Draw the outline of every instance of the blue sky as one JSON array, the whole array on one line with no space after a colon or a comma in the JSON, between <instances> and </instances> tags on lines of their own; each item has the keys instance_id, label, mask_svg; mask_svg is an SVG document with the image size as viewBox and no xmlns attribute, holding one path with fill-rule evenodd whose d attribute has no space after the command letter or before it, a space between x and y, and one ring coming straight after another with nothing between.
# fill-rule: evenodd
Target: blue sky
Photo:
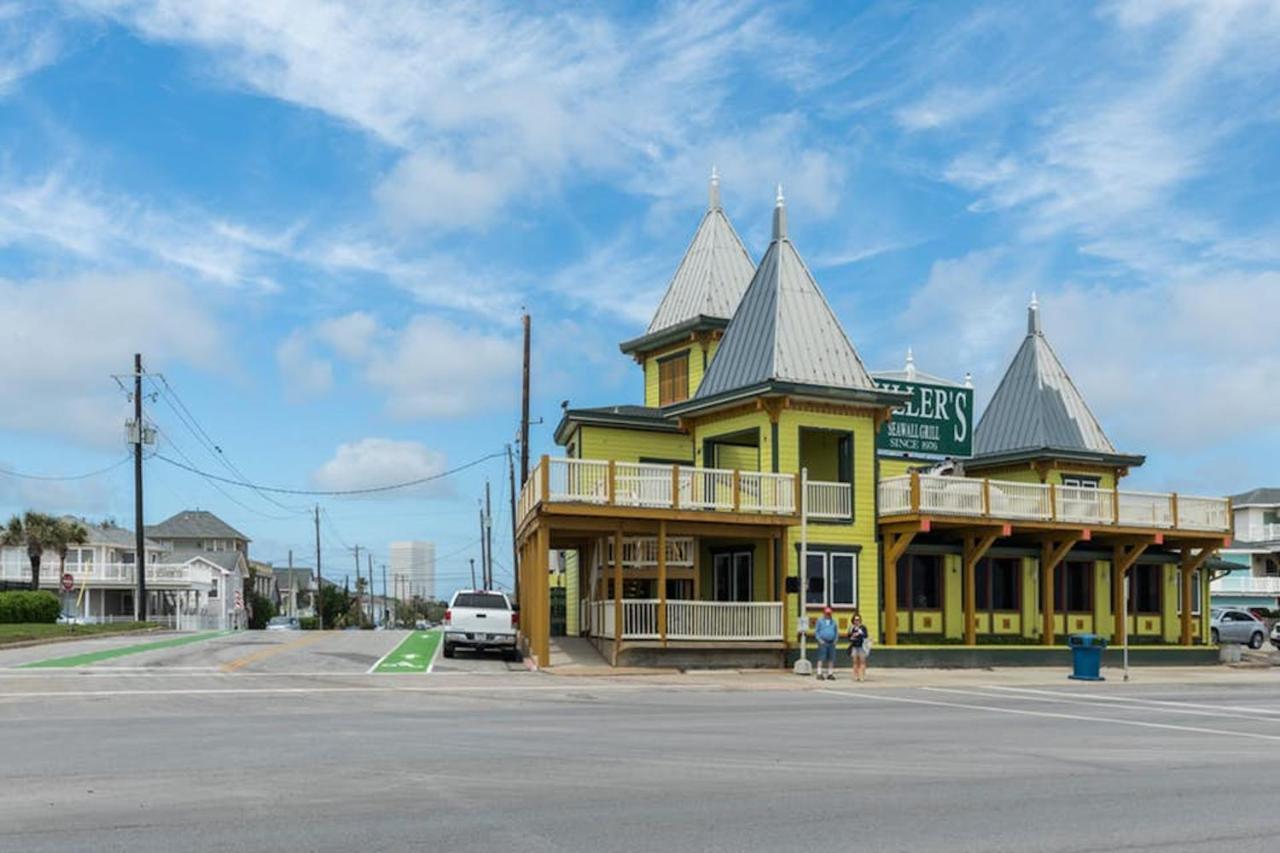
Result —
<instances>
[{"instance_id":1,"label":"blue sky","mask_svg":"<svg viewBox=\"0 0 1280 853\"><path fill-rule=\"evenodd\" d=\"M1046 331L1117 447L1150 456L1130 485L1217 495L1280 482L1276 425L1280 416L1280 168L1280 7L1274 2L834 4L726 2L569 8L557 3L72 1L0 4L0 318L10 334L0 384L0 467L47 476L84 473L121 460L128 404L110 374L128 372L135 350L170 383L150 405L161 432L161 452L211 471L229 471L178 416L180 398L229 462L261 484L342 489L431 474L502 450L517 426L520 307L534 315L534 454L549 451L561 399L580 406L640 400L641 374L615 347L642 331L702 212L710 166L719 167L726 209L757 258L766 243L775 182L786 187L791 233L868 365L898 368L911 345L921 369L958 378L971 370L983 404L1020 340L1029 294L1039 292ZM505 508L505 461L493 460L410 496L326 501L325 562L336 573L352 563L346 545L370 546L380 563L392 538L436 540L443 587L464 579L485 475ZM194 506L211 509L253 537L255 557L312 563L308 498L279 500L209 482L153 459L147 471L149 519ZM0 513L32 506L132 522L131 470L66 483L0 477ZM498 580L509 577L509 542L497 539Z\"/></svg>"}]
</instances>

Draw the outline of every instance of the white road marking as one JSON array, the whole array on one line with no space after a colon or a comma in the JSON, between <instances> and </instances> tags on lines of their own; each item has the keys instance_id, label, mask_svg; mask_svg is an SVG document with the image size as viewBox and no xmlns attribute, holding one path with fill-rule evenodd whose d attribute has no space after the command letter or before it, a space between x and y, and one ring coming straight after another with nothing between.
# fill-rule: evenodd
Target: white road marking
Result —
<instances>
[{"instance_id":1,"label":"white road marking","mask_svg":"<svg viewBox=\"0 0 1280 853\"><path fill-rule=\"evenodd\" d=\"M1013 693L1005 692L997 693L989 692L985 689L972 689L933 687L922 687L924 691L954 694L979 696L988 699L1010 698L1031 702L1080 705L1096 708L1106 707L1106 703L1092 700L1104 698L1100 697L1050 691L1033 691ZM1150 707L1141 705L1131 706L1111 704L1111 707L1120 710L1142 711L1224 718L1244 719L1262 722L1280 722L1280 719L1228 712L1211 711L1188 707Z\"/></svg>"},{"instance_id":2,"label":"white road marking","mask_svg":"<svg viewBox=\"0 0 1280 853\"><path fill-rule=\"evenodd\" d=\"M152 690L135 690L125 689L69 691L35 691L0 695L0 704L7 700L30 699L186 695L266 695L289 694L368 693L440 693L445 694L463 692L525 692L564 691L571 689L563 685L529 685L509 686L459 685L441 686L373 686L222 688L179 688ZM591 690L642 690L653 688L651 684L608 684L596 683L589 686ZM704 685L668 685L661 685L662 690L690 692L715 689Z\"/></svg>"},{"instance_id":3,"label":"white road marking","mask_svg":"<svg viewBox=\"0 0 1280 853\"><path fill-rule=\"evenodd\" d=\"M1280 710L1248 706L1220 705L1167 700L1157 700L1097 694L1089 697L1102 702L1129 703L1157 706L1172 706L1182 708L1196 708L1239 712L1263 718L1280 717ZM1053 696L1075 696L1080 695L1061 691L1041 690L993 685L986 688L1004 692L1038 694Z\"/></svg>"},{"instance_id":4,"label":"white road marking","mask_svg":"<svg viewBox=\"0 0 1280 853\"><path fill-rule=\"evenodd\" d=\"M434 668L438 660L439 660L444 643L443 636L440 642L437 644L431 660L426 670L426 674L433 674Z\"/></svg>"},{"instance_id":5,"label":"white road marking","mask_svg":"<svg viewBox=\"0 0 1280 853\"><path fill-rule=\"evenodd\" d=\"M413 635L411 633L408 637L404 637L399 640L381 657L366 671L366 674L373 674L382 663L397 649Z\"/></svg>"},{"instance_id":6,"label":"white road marking","mask_svg":"<svg viewBox=\"0 0 1280 853\"><path fill-rule=\"evenodd\" d=\"M1162 723L1023 709L1015 709L996 706L879 695L868 692L853 692L825 689L818 692L837 696L878 701L984 711L1004 714L1090 722L1113 723L1119 725L1177 731L1199 734L1210 734L1270 741L1280 741L1280 735L1273 735Z\"/></svg>"}]
</instances>

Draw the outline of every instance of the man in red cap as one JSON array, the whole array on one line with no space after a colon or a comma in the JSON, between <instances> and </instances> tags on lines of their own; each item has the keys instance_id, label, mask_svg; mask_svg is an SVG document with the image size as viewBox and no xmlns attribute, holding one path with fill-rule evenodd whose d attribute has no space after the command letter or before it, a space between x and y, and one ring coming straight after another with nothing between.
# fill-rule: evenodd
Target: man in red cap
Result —
<instances>
[{"instance_id":1,"label":"man in red cap","mask_svg":"<svg viewBox=\"0 0 1280 853\"><path fill-rule=\"evenodd\" d=\"M839 637L839 631L838 626L832 616L833 609L829 606L825 606L822 616L815 625L815 638L818 644L817 653L817 665L815 669L815 674L818 679L834 680L834 663L836 644ZM823 672L824 662L826 669L825 676Z\"/></svg>"}]
</instances>

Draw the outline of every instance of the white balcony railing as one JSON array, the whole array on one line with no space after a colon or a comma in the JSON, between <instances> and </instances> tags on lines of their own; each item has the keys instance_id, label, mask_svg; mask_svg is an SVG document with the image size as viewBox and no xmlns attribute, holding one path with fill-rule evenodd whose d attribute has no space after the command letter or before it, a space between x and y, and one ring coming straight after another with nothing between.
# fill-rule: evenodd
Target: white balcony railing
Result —
<instances>
[{"instance_id":1,"label":"white balcony railing","mask_svg":"<svg viewBox=\"0 0 1280 853\"><path fill-rule=\"evenodd\" d=\"M1211 581L1211 593L1228 593L1270 595L1280 597L1280 576L1255 576L1237 572Z\"/></svg>"},{"instance_id":2,"label":"white balcony railing","mask_svg":"<svg viewBox=\"0 0 1280 853\"><path fill-rule=\"evenodd\" d=\"M913 513L1001 519L1057 521L1092 525L1191 530L1225 534L1229 530L1230 510L1228 499L1062 486L1044 484L933 475L913 474L884 480L879 485L880 515L885 516Z\"/></svg>"},{"instance_id":3,"label":"white balcony railing","mask_svg":"<svg viewBox=\"0 0 1280 853\"><path fill-rule=\"evenodd\" d=\"M638 508L685 509L762 514L794 515L797 511L795 475L671 465L544 457L534 469L521 494L517 510L521 519L526 518L541 502L593 504Z\"/></svg>"},{"instance_id":4,"label":"white balcony railing","mask_svg":"<svg viewBox=\"0 0 1280 853\"><path fill-rule=\"evenodd\" d=\"M666 602L666 639L678 641L754 642L782 641L783 636L783 614L781 602L723 602L671 600ZM623 638L627 640L659 640L661 636L658 614L661 603L655 599L622 599ZM592 602L587 612L591 621L588 629L592 636L604 639L615 639L615 601L598 601Z\"/></svg>"},{"instance_id":5,"label":"white balcony railing","mask_svg":"<svg viewBox=\"0 0 1280 853\"><path fill-rule=\"evenodd\" d=\"M849 483L808 481L807 511L810 518L822 520L852 520L852 489Z\"/></svg>"},{"instance_id":6,"label":"white balcony railing","mask_svg":"<svg viewBox=\"0 0 1280 853\"><path fill-rule=\"evenodd\" d=\"M76 587L85 583L130 585L136 581L136 567L131 563L92 563L66 566L66 572L72 575ZM146 569L147 582L159 585L182 584L191 581L191 568L185 563L148 563ZM31 577L30 565L24 560L16 562L6 559L0 562L0 580L12 582L29 582ZM43 562L40 569L40 586L53 588L60 585L62 572L56 560L52 562Z\"/></svg>"},{"instance_id":7,"label":"white balcony railing","mask_svg":"<svg viewBox=\"0 0 1280 853\"><path fill-rule=\"evenodd\" d=\"M1280 524L1274 523L1260 523L1258 524L1237 524L1235 531L1235 538L1243 542L1269 542L1280 541Z\"/></svg>"}]
</instances>

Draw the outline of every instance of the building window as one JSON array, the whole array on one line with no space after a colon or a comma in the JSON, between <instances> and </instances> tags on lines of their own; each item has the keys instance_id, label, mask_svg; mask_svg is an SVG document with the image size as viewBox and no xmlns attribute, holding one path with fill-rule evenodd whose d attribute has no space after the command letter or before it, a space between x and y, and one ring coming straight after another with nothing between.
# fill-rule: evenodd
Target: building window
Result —
<instances>
[{"instance_id":1,"label":"building window","mask_svg":"<svg viewBox=\"0 0 1280 853\"><path fill-rule=\"evenodd\" d=\"M1100 485L1100 478L1080 475L1065 475L1061 478L1063 487L1086 488L1098 489Z\"/></svg>"},{"instance_id":2,"label":"building window","mask_svg":"<svg viewBox=\"0 0 1280 853\"><path fill-rule=\"evenodd\" d=\"M752 582L753 578L753 552L749 550L717 552L713 554L713 595L715 601L726 602L749 602L753 600Z\"/></svg>"},{"instance_id":3,"label":"building window","mask_svg":"<svg viewBox=\"0 0 1280 853\"><path fill-rule=\"evenodd\" d=\"M1146 614L1159 614L1161 610L1162 566L1146 564L1136 566L1130 570L1130 608L1133 613Z\"/></svg>"},{"instance_id":4,"label":"building window","mask_svg":"<svg viewBox=\"0 0 1280 853\"><path fill-rule=\"evenodd\" d=\"M1016 558L988 558L980 561L975 569L975 605L977 610L994 611L1018 611L1021 569L1020 560Z\"/></svg>"},{"instance_id":5,"label":"building window","mask_svg":"<svg viewBox=\"0 0 1280 853\"><path fill-rule=\"evenodd\" d=\"M808 551L807 556L806 585L806 603L812 606L825 606L853 608L858 606L858 564L856 552L833 551Z\"/></svg>"},{"instance_id":6,"label":"building window","mask_svg":"<svg viewBox=\"0 0 1280 853\"><path fill-rule=\"evenodd\" d=\"M1089 613L1093 611L1093 584L1094 562L1066 561L1056 571L1054 577L1054 608L1056 612Z\"/></svg>"},{"instance_id":7,"label":"building window","mask_svg":"<svg viewBox=\"0 0 1280 853\"><path fill-rule=\"evenodd\" d=\"M689 353L686 349L680 353L658 360L659 380L659 405L664 406L686 400L689 395Z\"/></svg>"},{"instance_id":8,"label":"building window","mask_svg":"<svg viewBox=\"0 0 1280 853\"><path fill-rule=\"evenodd\" d=\"M898 577L898 607L905 609L942 609L942 557L935 555L924 555L916 554L905 556L899 560L897 569Z\"/></svg>"}]
</instances>

